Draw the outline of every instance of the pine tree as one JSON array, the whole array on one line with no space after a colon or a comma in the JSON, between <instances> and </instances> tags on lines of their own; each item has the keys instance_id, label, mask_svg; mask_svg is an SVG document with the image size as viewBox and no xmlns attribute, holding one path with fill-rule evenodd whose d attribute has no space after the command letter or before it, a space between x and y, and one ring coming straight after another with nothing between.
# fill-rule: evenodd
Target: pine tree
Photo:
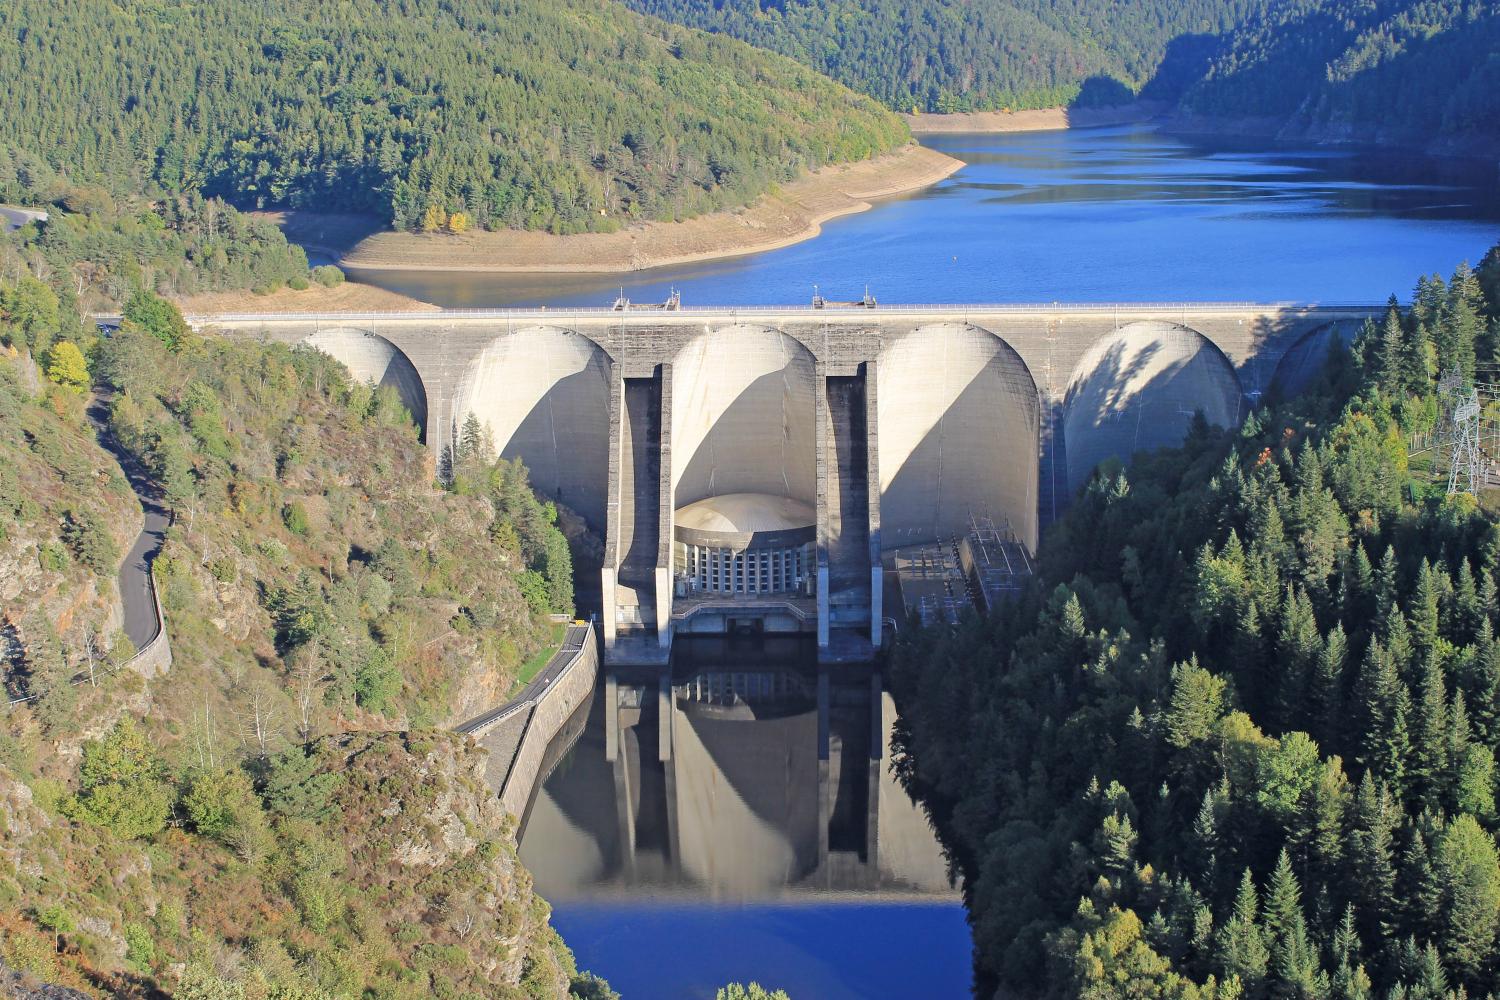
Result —
<instances>
[{"instance_id":1,"label":"pine tree","mask_svg":"<svg viewBox=\"0 0 1500 1000\"><path fill-rule=\"evenodd\" d=\"M1434 654L1422 659L1421 684L1412 719L1412 752L1407 771L1412 792L1422 806L1435 810L1441 808L1446 797L1444 778L1449 769L1448 722L1447 700L1442 667Z\"/></svg>"},{"instance_id":2,"label":"pine tree","mask_svg":"<svg viewBox=\"0 0 1500 1000\"><path fill-rule=\"evenodd\" d=\"M1393 924L1389 907L1393 904L1397 877L1394 856L1398 812L1387 791L1372 774L1366 773L1361 780L1353 805L1348 856L1350 862L1359 915L1363 919L1366 933L1382 940L1387 939Z\"/></svg>"},{"instance_id":3,"label":"pine tree","mask_svg":"<svg viewBox=\"0 0 1500 1000\"><path fill-rule=\"evenodd\" d=\"M1341 737L1344 726L1344 673L1348 652L1347 639L1341 622L1335 622L1319 650L1308 699L1308 714L1316 738L1326 752L1339 752L1343 744Z\"/></svg>"},{"instance_id":4,"label":"pine tree","mask_svg":"<svg viewBox=\"0 0 1500 1000\"><path fill-rule=\"evenodd\" d=\"M1289 586L1285 591L1281 614L1281 629L1277 640L1275 663L1278 675L1273 682L1276 694L1273 728L1281 733L1295 729L1311 729L1308 697L1313 673L1323 647L1311 604L1301 589Z\"/></svg>"},{"instance_id":5,"label":"pine tree","mask_svg":"<svg viewBox=\"0 0 1500 1000\"><path fill-rule=\"evenodd\" d=\"M1200 807L1194 819L1188 847L1187 860L1194 884L1211 897L1216 896L1218 867L1220 856L1220 840L1218 816L1218 802L1214 789L1205 790Z\"/></svg>"},{"instance_id":6,"label":"pine tree","mask_svg":"<svg viewBox=\"0 0 1500 1000\"><path fill-rule=\"evenodd\" d=\"M1372 611L1384 619L1397 603L1399 596L1399 569L1394 545L1388 545L1374 573L1373 587L1374 591L1374 604Z\"/></svg>"},{"instance_id":7,"label":"pine tree","mask_svg":"<svg viewBox=\"0 0 1500 1000\"><path fill-rule=\"evenodd\" d=\"M1225 980L1238 976L1243 986L1246 996L1257 996L1266 978L1269 967L1269 952L1264 935L1257 919L1258 896L1249 868L1243 871L1230 916L1221 927L1216 938L1216 965Z\"/></svg>"},{"instance_id":8,"label":"pine tree","mask_svg":"<svg viewBox=\"0 0 1500 1000\"><path fill-rule=\"evenodd\" d=\"M1424 939L1430 938L1435 927L1434 923L1441 900L1441 889L1432 865L1431 855L1422 831L1414 828L1401 852L1398 885L1400 892L1402 927Z\"/></svg>"},{"instance_id":9,"label":"pine tree","mask_svg":"<svg viewBox=\"0 0 1500 1000\"><path fill-rule=\"evenodd\" d=\"M1402 365L1405 340L1405 332L1402 326L1398 302L1392 295L1381 327L1375 358L1376 380L1388 396L1395 397L1404 390Z\"/></svg>"},{"instance_id":10,"label":"pine tree","mask_svg":"<svg viewBox=\"0 0 1500 1000\"><path fill-rule=\"evenodd\" d=\"M1289 854L1284 848L1279 856L1268 886L1264 920L1266 936L1270 944L1269 979L1274 997L1313 997L1318 969L1317 955L1308 934L1301 903L1301 891L1292 868Z\"/></svg>"},{"instance_id":11,"label":"pine tree","mask_svg":"<svg viewBox=\"0 0 1500 1000\"><path fill-rule=\"evenodd\" d=\"M1430 657L1436 652L1439 636L1439 586L1435 578L1435 572L1430 562L1424 559L1421 565L1416 586L1411 598L1411 636L1414 652L1419 657Z\"/></svg>"},{"instance_id":12,"label":"pine tree","mask_svg":"<svg viewBox=\"0 0 1500 1000\"><path fill-rule=\"evenodd\" d=\"M1474 642L1484 615L1475 581L1467 559L1462 559L1456 577L1449 615L1447 617L1448 633L1447 638L1456 645Z\"/></svg>"},{"instance_id":13,"label":"pine tree","mask_svg":"<svg viewBox=\"0 0 1500 1000\"><path fill-rule=\"evenodd\" d=\"M1489 982L1485 974L1497 968L1495 947L1500 931L1500 861L1494 840L1470 815L1458 816L1437 836L1434 853L1434 868L1440 902L1435 912L1441 914L1436 936L1443 953L1464 983L1477 990Z\"/></svg>"}]
</instances>

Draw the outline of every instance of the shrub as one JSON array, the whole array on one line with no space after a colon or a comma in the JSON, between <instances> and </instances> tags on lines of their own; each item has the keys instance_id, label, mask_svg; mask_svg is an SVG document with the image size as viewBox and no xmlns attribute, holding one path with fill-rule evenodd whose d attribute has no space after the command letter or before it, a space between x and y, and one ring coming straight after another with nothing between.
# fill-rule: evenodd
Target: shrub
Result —
<instances>
[{"instance_id":1,"label":"shrub","mask_svg":"<svg viewBox=\"0 0 1500 1000\"><path fill-rule=\"evenodd\" d=\"M366 710L384 714L391 701L401 692L401 673L383 652L375 652L356 669L354 686L357 703Z\"/></svg>"},{"instance_id":2,"label":"shrub","mask_svg":"<svg viewBox=\"0 0 1500 1000\"><path fill-rule=\"evenodd\" d=\"M90 386L90 378L86 360L77 345L70 341L61 341L53 345L49 353L47 376L50 381L72 392L82 393Z\"/></svg>"},{"instance_id":3,"label":"shrub","mask_svg":"<svg viewBox=\"0 0 1500 1000\"><path fill-rule=\"evenodd\" d=\"M76 923L68 912L59 904L54 903L42 908L37 911L36 920L39 926L56 934L63 935L73 933L76 929Z\"/></svg>"},{"instance_id":4,"label":"shrub","mask_svg":"<svg viewBox=\"0 0 1500 1000\"><path fill-rule=\"evenodd\" d=\"M119 564L119 554L113 539L97 516L91 512L71 510L65 515L63 527L63 539L79 562L99 576L112 575Z\"/></svg>"},{"instance_id":5,"label":"shrub","mask_svg":"<svg viewBox=\"0 0 1500 1000\"><path fill-rule=\"evenodd\" d=\"M341 269L333 265L320 265L312 270L312 278L323 286L329 288L335 287L345 282L345 276Z\"/></svg>"},{"instance_id":6,"label":"shrub","mask_svg":"<svg viewBox=\"0 0 1500 1000\"><path fill-rule=\"evenodd\" d=\"M47 542L40 545L39 556L39 563L44 570L51 572L63 572L67 564L67 556L66 551L61 545L51 542Z\"/></svg>"},{"instance_id":7,"label":"shrub","mask_svg":"<svg viewBox=\"0 0 1500 1000\"><path fill-rule=\"evenodd\" d=\"M290 289L297 291L305 290L310 287L310 281L306 276L298 275L288 280L287 284Z\"/></svg>"},{"instance_id":8,"label":"shrub","mask_svg":"<svg viewBox=\"0 0 1500 1000\"><path fill-rule=\"evenodd\" d=\"M164 828L172 803L172 790L162 779L162 766L153 744L128 716L103 741L90 741L85 744L80 772L80 791L65 807L64 812L71 818L100 826L123 838L134 839L152 835Z\"/></svg>"},{"instance_id":9,"label":"shrub","mask_svg":"<svg viewBox=\"0 0 1500 1000\"><path fill-rule=\"evenodd\" d=\"M141 970L149 969L156 957L155 945L148 928L141 924L133 922L126 922L123 927L123 935L127 945L126 960Z\"/></svg>"},{"instance_id":10,"label":"shrub","mask_svg":"<svg viewBox=\"0 0 1500 1000\"><path fill-rule=\"evenodd\" d=\"M233 846L237 830L262 824L261 806L248 777L238 769L203 770L194 775L191 786L182 801L189 821L199 834Z\"/></svg>"},{"instance_id":11,"label":"shrub","mask_svg":"<svg viewBox=\"0 0 1500 1000\"><path fill-rule=\"evenodd\" d=\"M297 536L304 536L308 533L309 525L306 509L300 502L294 501L284 506L282 513L284 523L288 530Z\"/></svg>"}]
</instances>

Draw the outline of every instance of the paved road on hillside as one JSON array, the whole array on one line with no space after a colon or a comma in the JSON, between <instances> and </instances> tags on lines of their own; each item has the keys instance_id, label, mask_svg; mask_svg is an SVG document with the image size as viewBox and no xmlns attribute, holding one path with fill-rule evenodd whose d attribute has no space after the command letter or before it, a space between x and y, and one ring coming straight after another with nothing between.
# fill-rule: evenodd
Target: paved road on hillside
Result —
<instances>
[{"instance_id":1,"label":"paved road on hillside","mask_svg":"<svg viewBox=\"0 0 1500 1000\"><path fill-rule=\"evenodd\" d=\"M171 516L163 501L160 490L142 463L119 443L107 426L109 399L97 396L88 407L88 416L95 429L99 444L116 458L144 509L144 526L122 564L119 576L119 586L123 607L125 632L138 651L157 635L157 622L150 581L150 565L162 547Z\"/></svg>"}]
</instances>

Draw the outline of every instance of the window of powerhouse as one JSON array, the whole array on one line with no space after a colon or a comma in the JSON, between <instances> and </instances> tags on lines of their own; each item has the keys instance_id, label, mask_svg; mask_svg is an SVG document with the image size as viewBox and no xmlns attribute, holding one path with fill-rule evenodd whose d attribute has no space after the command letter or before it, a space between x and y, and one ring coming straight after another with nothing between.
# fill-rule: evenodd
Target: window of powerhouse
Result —
<instances>
[{"instance_id":1,"label":"window of powerhouse","mask_svg":"<svg viewBox=\"0 0 1500 1000\"><path fill-rule=\"evenodd\" d=\"M708 497L678 509L674 515L674 573L680 592L714 594L787 594L803 590L815 567L816 514L814 508L804 501L782 496L743 493Z\"/></svg>"}]
</instances>

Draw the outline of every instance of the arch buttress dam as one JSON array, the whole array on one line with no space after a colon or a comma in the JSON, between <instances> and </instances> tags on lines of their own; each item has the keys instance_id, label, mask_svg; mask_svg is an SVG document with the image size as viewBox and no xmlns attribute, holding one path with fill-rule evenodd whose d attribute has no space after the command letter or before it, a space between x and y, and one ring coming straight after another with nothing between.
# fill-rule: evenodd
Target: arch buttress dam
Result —
<instances>
[{"instance_id":1,"label":"arch buttress dam","mask_svg":"<svg viewBox=\"0 0 1500 1000\"><path fill-rule=\"evenodd\" d=\"M421 313L192 316L193 326L230 335L306 343L344 361L356 378L394 386L424 431L435 465L471 412L489 429L501 454L524 460L540 493L573 506L604 538L598 612L609 663L663 663L675 631L814 631L826 662L868 658L896 611L886 605L883 563L903 544L949 543L972 517L1005 524L1028 551L1101 461L1180 441L1196 412L1221 425L1234 426L1267 391L1295 392L1338 336L1384 311L1384 303L1337 306L1276 303L689 308L644 312L597 310L449 310ZM693 527L678 528L677 511L692 507Z\"/></svg>"}]
</instances>

